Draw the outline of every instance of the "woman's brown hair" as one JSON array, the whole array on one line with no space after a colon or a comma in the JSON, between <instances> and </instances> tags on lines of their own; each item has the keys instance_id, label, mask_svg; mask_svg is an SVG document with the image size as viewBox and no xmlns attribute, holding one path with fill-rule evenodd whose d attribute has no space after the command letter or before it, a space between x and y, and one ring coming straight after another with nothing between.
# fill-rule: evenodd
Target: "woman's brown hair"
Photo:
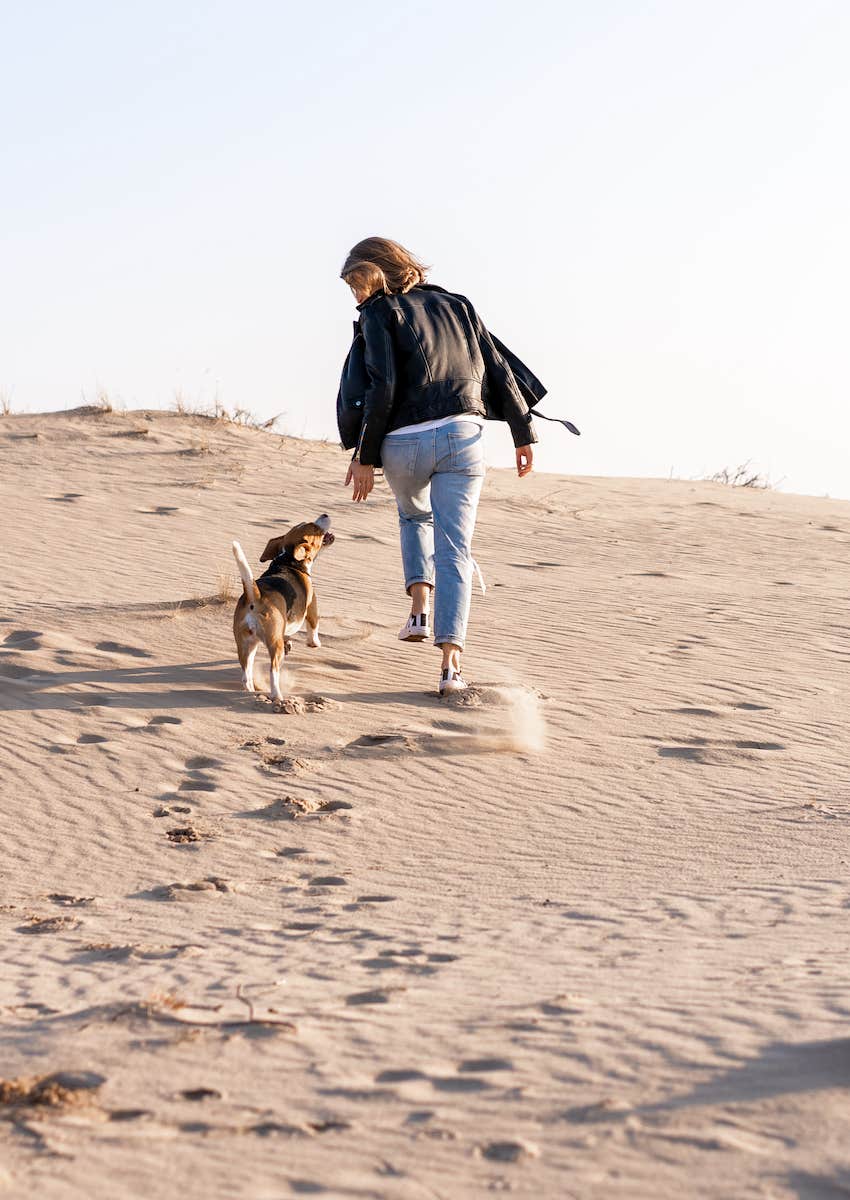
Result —
<instances>
[{"instance_id":1,"label":"woman's brown hair","mask_svg":"<svg viewBox=\"0 0 850 1200\"><path fill-rule=\"evenodd\" d=\"M349 285L370 296L381 291L395 294L406 292L418 284L425 282L427 267L409 251L398 243L388 239L377 237L371 237L358 242L350 251L341 269L341 278Z\"/></svg>"}]
</instances>

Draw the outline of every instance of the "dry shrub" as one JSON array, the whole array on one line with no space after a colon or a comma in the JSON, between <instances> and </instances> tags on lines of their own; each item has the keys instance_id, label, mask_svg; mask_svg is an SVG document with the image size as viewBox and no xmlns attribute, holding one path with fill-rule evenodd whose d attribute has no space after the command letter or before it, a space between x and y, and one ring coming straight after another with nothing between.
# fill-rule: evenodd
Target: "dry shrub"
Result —
<instances>
[{"instance_id":1,"label":"dry shrub","mask_svg":"<svg viewBox=\"0 0 850 1200\"><path fill-rule=\"evenodd\" d=\"M230 409L225 405L217 392L210 403L191 402L179 388L174 394L173 409L178 415L194 417L214 422L220 425L236 425L246 428L268 431L272 431L275 425L285 414L278 414L265 421L247 408L240 406Z\"/></svg>"},{"instance_id":2,"label":"dry shrub","mask_svg":"<svg viewBox=\"0 0 850 1200\"><path fill-rule=\"evenodd\" d=\"M750 460L734 468L725 468L707 477L707 481L716 482L735 487L745 487L757 489L771 489L772 485L769 478L752 469Z\"/></svg>"},{"instance_id":3,"label":"dry shrub","mask_svg":"<svg viewBox=\"0 0 850 1200\"><path fill-rule=\"evenodd\" d=\"M4 416L8 416L12 414L12 402L10 394L5 391L0 390L0 415Z\"/></svg>"}]
</instances>

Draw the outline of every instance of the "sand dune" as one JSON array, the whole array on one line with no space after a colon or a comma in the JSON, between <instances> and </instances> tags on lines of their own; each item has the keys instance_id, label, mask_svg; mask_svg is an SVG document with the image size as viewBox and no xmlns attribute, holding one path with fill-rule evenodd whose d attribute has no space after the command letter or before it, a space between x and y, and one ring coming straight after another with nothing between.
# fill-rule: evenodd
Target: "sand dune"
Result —
<instances>
[{"instance_id":1,"label":"sand dune","mask_svg":"<svg viewBox=\"0 0 850 1200\"><path fill-rule=\"evenodd\" d=\"M394 635L403 615L393 501L383 483L366 506L349 503L338 449L177 414L77 412L0 418L0 501L5 565L0 583L1 975L0 1191L16 1196L104 1198L325 1196L453 1200L503 1191L525 1198L837 1197L850 1194L847 934L850 503L688 482L489 474L475 547L489 590L473 601L467 696L440 701L434 648L398 645ZM288 712L241 692L230 626L234 537L254 563L270 534L328 510L338 537L316 566L323 648L310 651L299 634L286 671Z\"/></svg>"}]
</instances>

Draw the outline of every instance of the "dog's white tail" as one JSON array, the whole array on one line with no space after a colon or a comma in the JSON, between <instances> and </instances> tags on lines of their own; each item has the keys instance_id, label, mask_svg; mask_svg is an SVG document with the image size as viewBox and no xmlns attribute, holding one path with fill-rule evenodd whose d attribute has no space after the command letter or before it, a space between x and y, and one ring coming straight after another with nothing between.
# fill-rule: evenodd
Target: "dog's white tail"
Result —
<instances>
[{"instance_id":1,"label":"dog's white tail","mask_svg":"<svg viewBox=\"0 0 850 1200\"><path fill-rule=\"evenodd\" d=\"M250 565L238 541L233 541L232 550L237 563L244 590L244 594L247 602L252 603L261 597L253 576Z\"/></svg>"}]
</instances>

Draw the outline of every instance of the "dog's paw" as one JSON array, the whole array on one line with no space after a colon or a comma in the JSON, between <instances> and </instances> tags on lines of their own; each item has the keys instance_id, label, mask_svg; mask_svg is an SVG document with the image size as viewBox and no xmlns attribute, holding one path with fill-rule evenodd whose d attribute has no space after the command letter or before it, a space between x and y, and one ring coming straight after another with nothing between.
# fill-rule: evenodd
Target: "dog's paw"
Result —
<instances>
[{"instance_id":1,"label":"dog's paw","mask_svg":"<svg viewBox=\"0 0 850 1200\"><path fill-rule=\"evenodd\" d=\"M284 654L289 655L292 650L292 641L288 639L284 641Z\"/></svg>"},{"instance_id":2,"label":"dog's paw","mask_svg":"<svg viewBox=\"0 0 850 1200\"><path fill-rule=\"evenodd\" d=\"M321 641L317 633L308 634L306 645L310 648L319 648L321 645Z\"/></svg>"}]
</instances>

